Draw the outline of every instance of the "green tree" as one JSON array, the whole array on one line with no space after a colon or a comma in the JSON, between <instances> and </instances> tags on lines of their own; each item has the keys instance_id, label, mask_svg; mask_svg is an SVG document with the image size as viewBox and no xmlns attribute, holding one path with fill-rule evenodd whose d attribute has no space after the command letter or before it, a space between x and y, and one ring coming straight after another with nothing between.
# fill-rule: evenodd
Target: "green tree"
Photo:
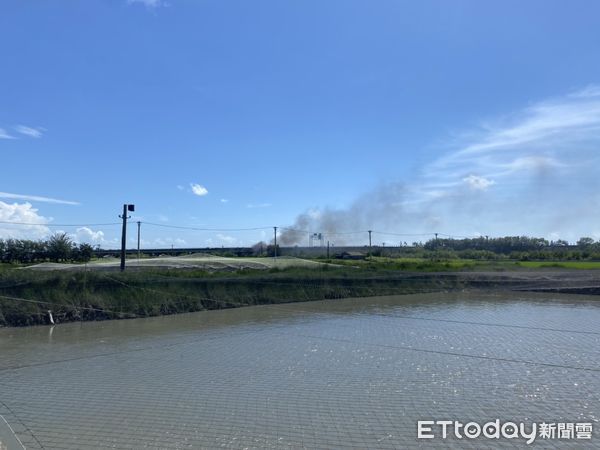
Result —
<instances>
[{"instance_id":1,"label":"green tree","mask_svg":"<svg viewBox=\"0 0 600 450\"><path fill-rule=\"evenodd\" d=\"M82 261L83 262L88 262L91 258L93 255L94 251L93 247L89 244L85 243L83 243L79 245L78 252L78 260Z\"/></svg>"},{"instance_id":2,"label":"green tree","mask_svg":"<svg viewBox=\"0 0 600 450\"><path fill-rule=\"evenodd\" d=\"M69 260L73 251L74 245L72 241L66 233L56 233L49 238L47 243L47 247L48 255L50 259L56 262Z\"/></svg>"},{"instance_id":3,"label":"green tree","mask_svg":"<svg viewBox=\"0 0 600 450\"><path fill-rule=\"evenodd\" d=\"M588 237L581 237L577 242L577 246L582 247L588 247L594 244L594 240L592 238Z\"/></svg>"}]
</instances>

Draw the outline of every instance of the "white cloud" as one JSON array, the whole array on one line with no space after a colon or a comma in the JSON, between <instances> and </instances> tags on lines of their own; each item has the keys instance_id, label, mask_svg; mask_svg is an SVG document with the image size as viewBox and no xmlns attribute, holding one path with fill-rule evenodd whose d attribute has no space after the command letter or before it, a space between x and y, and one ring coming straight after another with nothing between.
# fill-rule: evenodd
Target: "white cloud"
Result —
<instances>
[{"instance_id":1,"label":"white cloud","mask_svg":"<svg viewBox=\"0 0 600 450\"><path fill-rule=\"evenodd\" d=\"M16 203L10 204L0 201L0 222L8 222L17 223L20 225L12 225L4 223L0 223L0 238L31 239L40 239L50 234L50 229L45 225L51 220L38 214L38 209L34 208L30 203Z\"/></svg>"},{"instance_id":2,"label":"white cloud","mask_svg":"<svg viewBox=\"0 0 600 450\"><path fill-rule=\"evenodd\" d=\"M9 134L8 133L5 129L1 128L0 129L0 139L15 139L17 138Z\"/></svg>"},{"instance_id":3,"label":"white cloud","mask_svg":"<svg viewBox=\"0 0 600 450\"><path fill-rule=\"evenodd\" d=\"M4 192L0 192L0 198L23 200L37 202L41 202L59 204L75 205L79 205L81 203L73 201L65 200L33 195L17 194Z\"/></svg>"},{"instance_id":4,"label":"white cloud","mask_svg":"<svg viewBox=\"0 0 600 450\"><path fill-rule=\"evenodd\" d=\"M478 176L472 174L466 177L461 180L466 183L471 189L484 191L488 189L490 186L495 184L495 181L488 179L484 177Z\"/></svg>"},{"instance_id":5,"label":"white cloud","mask_svg":"<svg viewBox=\"0 0 600 450\"><path fill-rule=\"evenodd\" d=\"M99 230L95 231L88 227L81 227L76 229L76 231L71 236L74 241L80 243L97 244L101 244L105 242L104 236L104 232Z\"/></svg>"},{"instance_id":6,"label":"white cloud","mask_svg":"<svg viewBox=\"0 0 600 450\"><path fill-rule=\"evenodd\" d=\"M218 235L217 233L217 238L222 242L230 245L236 242L237 240L235 237L226 235L219 233Z\"/></svg>"},{"instance_id":7,"label":"white cloud","mask_svg":"<svg viewBox=\"0 0 600 450\"><path fill-rule=\"evenodd\" d=\"M218 233L215 238L207 238L205 241L208 246L232 246L238 242L238 241L235 237L222 234Z\"/></svg>"},{"instance_id":8,"label":"white cloud","mask_svg":"<svg viewBox=\"0 0 600 450\"><path fill-rule=\"evenodd\" d=\"M129 4L141 4L145 6L150 9L169 6L170 5L166 2L162 0L127 0L128 5Z\"/></svg>"},{"instance_id":9,"label":"white cloud","mask_svg":"<svg viewBox=\"0 0 600 450\"><path fill-rule=\"evenodd\" d=\"M184 239L178 238L168 237L163 238L156 238L150 241L145 240L141 239L141 243L145 248L152 247L156 247L160 248L162 247L166 247L170 248L171 246L176 247L184 247L188 244Z\"/></svg>"},{"instance_id":10,"label":"white cloud","mask_svg":"<svg viewBox=\"0 0 600 450\"><path fill-rule=\"evenodd\" d=\"M208 190L203 186L199 184L194 183L190 183L190 186L193 193L194 194L198 196L204 196L208 194Z\"/></svg>"},{"instance_id":11,"label":"white cloud","mask_svg":"<svg viewBox=\"0 0 600 450\"><path fill-rule=\"evenodd\" d=\"M34 138L40 138L45 130L44 128L40 127L31 127L23 125L18 125L14 128L18 133Z\"/></svg>"},{"instance_id":12,"label":"white cloud","mask_svg":"<svg viewBox=\"0 0 600 450\"><path fill-rule=\"evenodd\" d=\"M250 203L246 205L246 207L251 209L256 208L265 208L270 207L273 205L270 203L260 203L258 204Z\"/></svg>"},{"instance_id":13,"label":"white cloud","mask_svg":"<svg viewBox=\"0 0 600 450\"><path fill-rule=\"evenodd\" d=\"M229 201L228 199L222 198L220 200L221 203L228 203Z\"/></svg>"}]
</instances>

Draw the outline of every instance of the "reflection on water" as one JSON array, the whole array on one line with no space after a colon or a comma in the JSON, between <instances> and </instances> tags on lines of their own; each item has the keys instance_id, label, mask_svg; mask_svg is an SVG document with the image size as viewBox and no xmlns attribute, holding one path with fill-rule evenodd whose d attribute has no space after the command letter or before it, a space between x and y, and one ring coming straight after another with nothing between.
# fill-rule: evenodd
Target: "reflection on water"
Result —
<instances>
[{"instance_id":1,"label":"reflection on water","mask_svg":"<svg viewBox=\"0 0 600 450\"><path fill-rule=\"evenodd\" d=\"M251 447L324 447L395 448L421 445L416 439L416 420L425 419L491 420L597 422L600 396L600 304L592 297L539 294L473 293L411 295L262 306L144 319L0 330L0 411L29 448L77 447ZM487 444L462 441L458 447L480 447ZM444 447L454 442L426 442ZM496 446L513 444L499 441Z\"/></svg>"}]
</instances>

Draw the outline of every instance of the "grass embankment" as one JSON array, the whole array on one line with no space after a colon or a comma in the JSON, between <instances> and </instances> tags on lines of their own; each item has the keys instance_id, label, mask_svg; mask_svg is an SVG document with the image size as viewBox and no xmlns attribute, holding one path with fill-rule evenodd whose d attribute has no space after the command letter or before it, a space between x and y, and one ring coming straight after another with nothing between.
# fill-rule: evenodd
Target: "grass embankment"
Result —
<instances>
[{"instance_id":1,"label":"grass embankment","mask_svg":"<svg viewBox=\"0 0 600 450\"><path fill-rule=\"evenodd\" d=\"M476 269L482 267L489 268L498 264L494 262L456 259L446 260L439 260L423 258L400 258L378 257L372 257L361 260L323 260L333 264L348 267L353 267L361 269L367 269L371 271L380 271L384 272L395 271L436 272Z\"/></svg>"},{"instance_id":2,"label":"grass embankment","mask_svg":"<svg viewBox=\"0 0 600 450\"><path fill-rule=\"evenodd\" d=\"M553 262L543 261L521 261L517 263L520 267L531 268L550 268L573 269L600 269L600 261L557 261Z\"/></svg>"},{"instance_id":3,"label":"grass embankment","mask_svg":"<svg viewBox=\"0 0 600 450\"><path fill-rule=\"evenodd\" d=\"M402 273L378 263L359 267L337 267L324 265L316 269L300 268L261 270L245 270L229 273L212 273L201 270L145 270L120 272L88 271L62 271L36 272L25 270L0 270L0 296L12 298L0 298L0 326L22 326L48 323L48 309L58 322L142 317L252 305L365 296L403 294L461 288L459 277L410 274Z\"/></svg>"},{"instance_id":4,"label":"grass embankment","mask_svg":"<svg viewBox=\"0 0 600 450\"><path fill-rule=\"evenodd\" d=\"M19 270L7 265L0 265L0 326L22 326L48 323L48 309L58 322L142 317L252 305L341 298L440 291L470 287L497 287L497 279L468 279L458 272L534 271L546 268L577 269L600 269L600 262L586 261L570 261L558 262L453 260L373 258L369 260L348 261L332 260L333 265L324 264L313 268L303 267L263 270L241 270L230 272L214 272L198 269L149 269L129 270L123 273L112 271L41 271Z\"/></svg>"},{"instance_id":5,"label":"grass embankment","mask_svg":"<svg viewBox=\"0 0 600 450\"><path fill-rule=\"evenodd\" d=\"M359 267L371 268L377 270L381 269L392 270L403 270L425 272L460 271L467 270L490 271L500 271L507 270L512 271L522 269L544 269L549 268L590 270L591 269L600 269L600 261L527 261L505 260L446 259L440 260L421 258L396 258L374 257L370 259L355 261L343 261L332 260L334 264L353 265Z\"/></svg>"}]
</instances>

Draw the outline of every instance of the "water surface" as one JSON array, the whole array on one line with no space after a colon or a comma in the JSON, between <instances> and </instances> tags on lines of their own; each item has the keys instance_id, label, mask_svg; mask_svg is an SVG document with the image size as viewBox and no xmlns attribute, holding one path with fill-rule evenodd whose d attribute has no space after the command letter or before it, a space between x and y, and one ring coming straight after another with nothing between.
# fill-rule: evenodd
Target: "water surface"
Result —
<instances>
[{"instance_id":1,"label":"water surface","mask_svg":"<svg viewBox=\"0 0 600 450\"><path fill-rule=\"evenodd\" d=\"M592 297L539 294L473 293L398 296L261 306L146 319L64 324L52 327L0 329L0 412L28 448L349 448L407 448L423 446L474 448L491 445L489 441L417 441L416 420L491 420L575 422L597 422L600 412L600 304ZM544 448L591 445L591 441L536 441ZM495 441L494 446L514 447L524 441Z\"/></svg>"}]
</instances>

